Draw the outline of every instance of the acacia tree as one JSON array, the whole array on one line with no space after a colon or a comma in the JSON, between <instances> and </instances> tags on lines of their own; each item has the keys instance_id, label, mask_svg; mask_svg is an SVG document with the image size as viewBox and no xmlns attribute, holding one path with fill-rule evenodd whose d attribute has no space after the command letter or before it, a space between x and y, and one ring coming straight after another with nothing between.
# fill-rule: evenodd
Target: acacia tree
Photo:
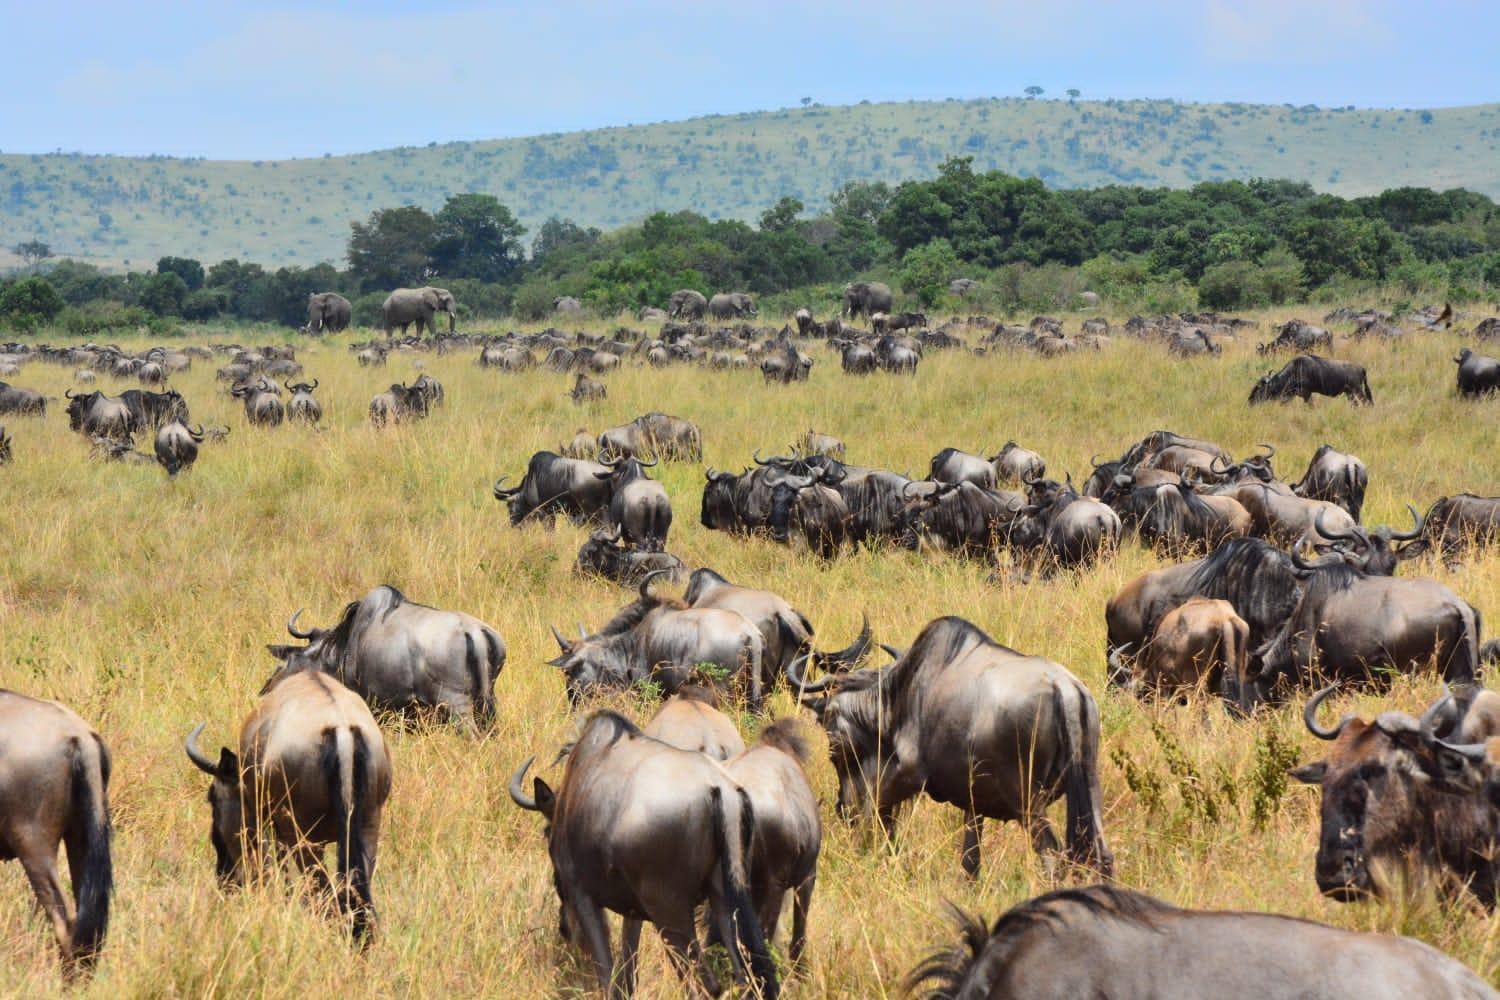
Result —
<instances>
[{"instance_id":1,"label":"acacia tree","mask_svg":"<svg viewBox=\"0 0 1500 1000\"><path fill-rule=\"evenodd\" d=\"M35 267L43 260L52 257L53 253L49 245L42 241L33 239L19 243L14 248L14 253L22 259L26 266Z\"/></svg>"},{"instance_id":2,"label":"acacia tree","mask_svg":"<svg viewBox=\"0 0 1500 1000\"><path fill-rule=\"evenodd\" d=\"M527 232L508 208L492 195L475 193L451 195L436 216L428 259L433 273L445 277L471 278L487 282L504 282L518 271L525 259L520 237Z\"/></svg>"},{"instance_id":3,"label":"acacia tree","mask_svg":"<svg viewBox=\"0 0 1500 1000\"><path fill-rule=\"evenodd\" d=\"M430 275L430 257L438 225L429 213L417 206L404 206L399 208L376 210L365 223L351 223L352 232L347 251L350 272L365 290L370 291L422 284Z\"/></svg>"}]
</instances>

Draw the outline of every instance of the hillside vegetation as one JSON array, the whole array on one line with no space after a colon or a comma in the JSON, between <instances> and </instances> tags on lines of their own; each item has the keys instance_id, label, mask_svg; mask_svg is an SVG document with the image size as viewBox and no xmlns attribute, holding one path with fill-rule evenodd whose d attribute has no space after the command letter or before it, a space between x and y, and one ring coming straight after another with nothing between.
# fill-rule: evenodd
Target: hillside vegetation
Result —
<instances>
[{"instance_id":1,"label":"hillside vegetation","mask_svg":"<svg viewBox=\"0 0 1500 1000\"><path fill-rule=\"evenodd\" d=\"M819 209L844 181L864 179L893 181L932 176L946 157L972 156L977 170L997 169L1062 187L1122 184L1186 186L1200 181L1258 177L1292 178L1347 197L1404 185L1460 187L1499 196L1500 104L1438 110L1362 110L1238 104L1201 105L1162 101L1049 101L997 99L803 108L495 141L446 143L319 159L242 162L79 155L0 155L0 228L14 240L39 238L59 253L120 268L175 254L211 261L233 258L272 265L342 262L350 224L381 208L410 203L435 211L451 193L469 191L496 194L531 229L551 215L606 229L637 221L654 211L689 208L715 218L751 219L786 195Z\"/></svg>"},{"instance_id":2,"label":"hillside vegetation","mask_svg":"<svg viewBox=\"0 0 1500 1000\"><path fill-rule=\"evenodd\" d=\"M850 461L918 473L944 445L991 452L1010 436L1044 454L1051 474L1082 480L1092 453L1115 455L1154 427L1215 439L1241 455L1270 440L1278 473L1292 479L1323 441L1360 455L1371 470L1366 522L1406 525L1404 507L1465 489L1494 494L1493 402L1456 398L1451 358L1466 341L1452 334L1417 333L1395 342L1339 340L1335 352L1369 367L1374 407L1337 400L1248 408L1244 397L1267 365L1252 345L1291 313L1278 310L1216 359L1172 361L1158 345L1119 337L1108 348L1049 361L1030 354L933 352L914 377L848 378L820 344L809 383L763 387L759 373L629 367L610 378L608 402L581 412L564 397L568 377L541 369L515 376L480 369L469 352L419 358L447 386L448 405L423 423L377 432L364 418L370 396L415 372L416 355L397 353L387 369L358 368L345 346L370 331L298 346L328 412L323 429L254 430L214 380L212 361L172 379L200 421L234 428L175 483L155 468L94 464L61 413L7 420L15 458L0 474L15 501L0 508L7 563L0 577L0 686L65 701L98 727L113 751L118 903L96 978L75 992L63 989L51 940L17 865L0 865L0 982L12 996L579 996L590 974L556 939L556 902L539 819L510 805L505 782L529 754L546 763L574 730L548 627L600 626L630 595L571 571L582 529L511 528L489 485L498 474L520 475L531 452L658 407L701 424L706 465L735 470L813 427L846 439ZM1285 767L1323 755L1293 705L1236 721L1215 702L1146 705L1105 685L1103 603L1128 580L1162 561L1132 542L1097 566L1021 585L981 562L881 548L822 563L805 552L704 530L698 520L703 468L681 463L654 468L676 507L670 547L691 566L709 565L736 582L776 589L810 617L825 648L847 643L866 612L880 641L904 646L936 615L963 615L1002 643L1066 663L1100 699L1105 830L1122 883L1188 906L1264 910L1420 937L1500 982L1500 916L1418 892L1416 902L1336 903L1320 896L1312 879L1319 824L1317 792L1287 783ZM181 738L206 719L205 747L231 741L273 665L264 644L286 641L283 622L304 606L303 624L329 625L346 603L384 581L419 601L470 612L495 625L509 648L494 733L477 742L445 727L389 731L396 766L374 885L382 932L363 956L283 883L224 893L214 880L204 779L183 756ZM941 915L944 898L989 917L1052 885L1019 827L988 823L980 878L968 882L959 869L960 812L922 800L904 816L894 847L833 817L836 779L819 731L811 774L827 826L805 972L786 997L899 996L899 980L934 943L956 939ZM1438 578L1493 622L1500 621L1500 558L1490 551L1451 569L1432 559L1402 564L1401 576ZM1399 682L1393 692L1336 696L1323 715L1421 709L1442 691L1429 676ZM681 996L657 936L644 934L641 997ZM72 372L36 363L10 380L61 397ZM269 330L192 328L189 341L263 343ZM643 719L655 706L634 694L607 701ZM774 715L799 714L783 691L770 701Z\"/></svg>"}]
</instances>

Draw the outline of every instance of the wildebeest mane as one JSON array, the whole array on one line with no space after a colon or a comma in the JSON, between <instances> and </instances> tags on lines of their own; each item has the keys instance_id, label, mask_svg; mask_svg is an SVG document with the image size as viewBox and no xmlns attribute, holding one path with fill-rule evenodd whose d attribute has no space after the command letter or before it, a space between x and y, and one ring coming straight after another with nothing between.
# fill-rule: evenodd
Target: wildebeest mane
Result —
<instances>
[{"instance_id":1,"label":"wildebeest mane","mask_svg":"<svg viewBox=\"0 0 1500 1000\"><path fill-rule=\"evenodd\" d=\"M802 728L796 720L791 718L784 718L772 722L763 728L759 735L759 742L782 751L796 759L801 766L806 767L811 760L811 751Z\"/></svg>"}]
</instances>

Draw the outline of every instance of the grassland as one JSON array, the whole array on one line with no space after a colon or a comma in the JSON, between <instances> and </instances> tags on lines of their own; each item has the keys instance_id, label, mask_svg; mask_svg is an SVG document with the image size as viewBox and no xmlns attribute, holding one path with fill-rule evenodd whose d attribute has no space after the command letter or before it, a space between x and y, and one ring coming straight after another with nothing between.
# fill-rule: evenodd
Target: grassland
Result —
<instances>
[{"instance_id":1,"label":"grassland","mask_svg":"<svg viewBox=\"0 0 1500 1000\"><path fill-rule=\"evenodd\" d=\"M610 379L608 404L580 413L564 397L565 378L545 371L513 377L480 370L469 356L421 358L448 389L448 408L421 425L376 432L363 419L368 399L392 380L415 375L410 355L383 370L358 369L340 341L301 350L329 414L323 430L253 431L203 363L175 381L201 420L235 428L176 483L156 469L94 465L58 411L41 420L8 419L16 461L0 471L0 686L63 700L97 725L113 749L118 893L110 941L86 996L572 996L590 980L555 942L553 894L538 821L509 804L504 784L519 759L553 751L572 731L547 625L598 624L627 599L621 590L571 573L580 530L511 529L488 487L499 472L519 475L530 452L657 407L700 423L708 465L737 469L755 448L776 449L810 426L845 438L851 461L916 472L945 444L987 450L1013 436L1079 480L1092 452L1113 453L1157 426L1215 439L1240 452L1274 441L1279 471L1291 477L1324 440L1362 456L1372 471L1367 520L1403 524L1403 505L1466 489L1496 493L1495 403L1461 403L1452 390L1455 337L1427 334L1396 344L1339 345L1338 352L1368 365L1377 405L1364 410L1340 401L1247 408L1248 386L1264 368L1249 337L1219 359L1177 363L1153 346L1117 340L1107 351L1049 362L1024 355L930 357L915 378L847 379L821 349L809 384L766 388L757 374L629 368ZM1342 905L1321 899L1311 880L1317 828L1316 793L1276 783L1285 763L1319 753L1293 708L1233 722L1214 704L1149 707L1104 689L1102 606L1111 592L1158 560L1131 544L1099 567L1030 584L988 582L989 566L900 551L857 552L828 565L768 542L708 533L697 522L702 470L683 464L659 469L677 509L671 545L686 561L783 594L811 617L825 643L843 645L867 611L880 640L904 645L933 616L961 614L1004 643L1067 663L1101 699L1106 830L1122 882L1184 905L1265 910L1423 937L1500 983L1500 919L1420 893L1412 903ZM509 647L494 734L476 743L444 728L391 733L396 769L375 884L383 936L361 956L280 883L226 895L214 883L204 780L183 757L180 740L198 720L208 720L207 740L231 741L273 663L264 651L297 607L318 624L381 581L427 603L469 611L498 627ZM918 955L947 934L941 900L991 915L1050 886L1019 828L987 826L982 877L970 884L958 870L959 814L923 801L910 810L893 849L827 818L806 975L787 994L803 997L891 996ZM16 865L0 866L0 994L35 997L62 993L51 943ZM1433 562L1402 567L1404 575L1432 574L1500 622L1500 557L1482 556L1453 572ZM1425 706L1440 685L1422 677L1383 695L1341 699L1333 711ZM678 995L658 940L646 934L643 996ZM61 396L69 373L35 365L10 381ZM836 787L819 733L812 781L830 807ZM1277 806L1261 830L1253 827L1255 789ZM640 719L651 707L625 696L615 702ZM794 711L780 693L773 712Z\"/></svg>"},{"instance_id":2,"label":"grassland","mask_svg":"<svg viewBox=\"0 0 1500 1000\"><path fill-rule=\"evenodd\" d=\"M608 229L636 221L656 210L692 209L710 216L750 219L787 194L817 209L845 180L928 178L949 155L973 155L978 169L999 169L1066 187L1124 183L1180 187L1206 180L1270 177L1307 181L1320 190L1351 197L1403 185L1467 188L1500 197L1494 163L1500 147L1500 104L1433 110L1295 108L1289 105L1187 104L1169 101L1047 101L984 99L799 108L493 141L453 142L335 157L255 162L65 154L0 154L0 229L8 234L0 259L21 239L39 238L63 255L138 269L169 253L212 262L233 257L273 266L343 260L350 224L377 209L412 203L435 211L449 194L471 191L495 194L532 228L552 214Z\"/></svg>"}]
</instances>

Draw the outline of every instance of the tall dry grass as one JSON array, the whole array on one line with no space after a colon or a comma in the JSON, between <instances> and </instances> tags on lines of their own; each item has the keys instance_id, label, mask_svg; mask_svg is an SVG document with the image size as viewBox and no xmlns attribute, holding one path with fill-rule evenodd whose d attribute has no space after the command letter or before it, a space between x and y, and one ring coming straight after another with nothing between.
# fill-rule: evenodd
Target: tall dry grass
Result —
<instances>
[{"instance_id":1,"label":"tall dry grass","mask_svg":"<svg viewBox=\"0 0 1500 1000\"><path fill-rule=\"evenodd\" d=\"M175 381L200 420L233 426L228 443L206 447L195 471L169 483L158 469L93 464L57 408L44 421L9 419L16 461L0 473L0 685L66 702L99 727L113 750L118 896L106 951L87 996L571 995L590 986L589 974L555 942L555 903L537 817L516 811L504 793L509 771L532 752L548 756L572 731L547 625L598 624L628 598L624 591L570 572L581 529L511 529L488 487L502 471L518 478L531 452L656 408L701 424L707 464L733 469L813 428L845 438L851 461L921 474L930 455L945 445L988 451L1014 437L1081 482L1091 454L1111 455L1158 426L1218 440L1239 453L1270 440L1289 479L1324 440L1361 456L1372 470L1367 521L1403 524L1405 502L1424 508L1441 493L1496 490L1495 404L1460 402L1452 390L1457 337L1427 333L1396 344L1339 345L1338 352L1368 365L1377 405L1365 410L1341 400L1247 408L1248 387L1265 368L1249 337L1216 360L1173 362L1158 347L1118 340L1106 352L1046 361L1025 355L932 355L915 378L846 378L822 347L809 384L767 388L756 373L628 369L610 378L608 404L579 412L564 395L568 379L545 370L517 377L477 369L470 354L420 359L448 388L448 407L420 425L376 432L364 420L369 398L394 379L414 377L413 358L398 355L387 370L358 368L340 340L300 350L328 413L324 429L252 430L203 362ZM1320 898L1310 876L1317 828L1316 793L1278 782L1285 765L1319 753L1292 709L1234 722L1214 704L1151 707L1104 690L1102 604L1122 583L1159 562L1131 544L1100 567L1026 585L989 582L989 566L900 551L855 552L829 565L770 543L706 532L697 524L702 469L684 464L657 469L676 505L671 550L738 581L778 590L812 618L825 645L844 645L867 612L880 640L905 645L935 615L967 616L1002 642L1067 663L1101 700L1106 831L1122 882L1184 905L1272 910L1352 927L1414 933L1500 980L1499 920L1420 892L1413 903L1341 905ZM382 936L361 956L281 883L226 895L214 884L204 780L182 756L181 739L198 720L208 720L207 739L230 743L273 664L263 645L283 641L286 616L305 606L304 622L329 623L345 603L384 581L427 603L469 611L499 628L509 648L494 735L474 743L447 729L392 732L396 776L374 885ZM978 881L960 875L958 812L922 801L906 815L893 848L829 816L805 974L789 991L798 997L892 995L919 953L947 936L942 899L991 915L1049 886L1022 830L988 824ZM0 866L0 993L39 997L63 992L52 947L17 867ZM1441 579L1493 619L1500 614L1500 560L1480 555L1453 573L1432 562L1401 568ZM1438 693L1436 679L1402 681L1390 695L1342 699L1341 709L1420 708ZM657 940L647 934L642 995L679 994ZM38 364L11 381L61 395L70 373ZM813 781L827 804L836 784L820 748ZM651 707L624 696L614 701L641 718ZM782 693L772 712L794 711Z\"/></svg>"}]
</instances>

